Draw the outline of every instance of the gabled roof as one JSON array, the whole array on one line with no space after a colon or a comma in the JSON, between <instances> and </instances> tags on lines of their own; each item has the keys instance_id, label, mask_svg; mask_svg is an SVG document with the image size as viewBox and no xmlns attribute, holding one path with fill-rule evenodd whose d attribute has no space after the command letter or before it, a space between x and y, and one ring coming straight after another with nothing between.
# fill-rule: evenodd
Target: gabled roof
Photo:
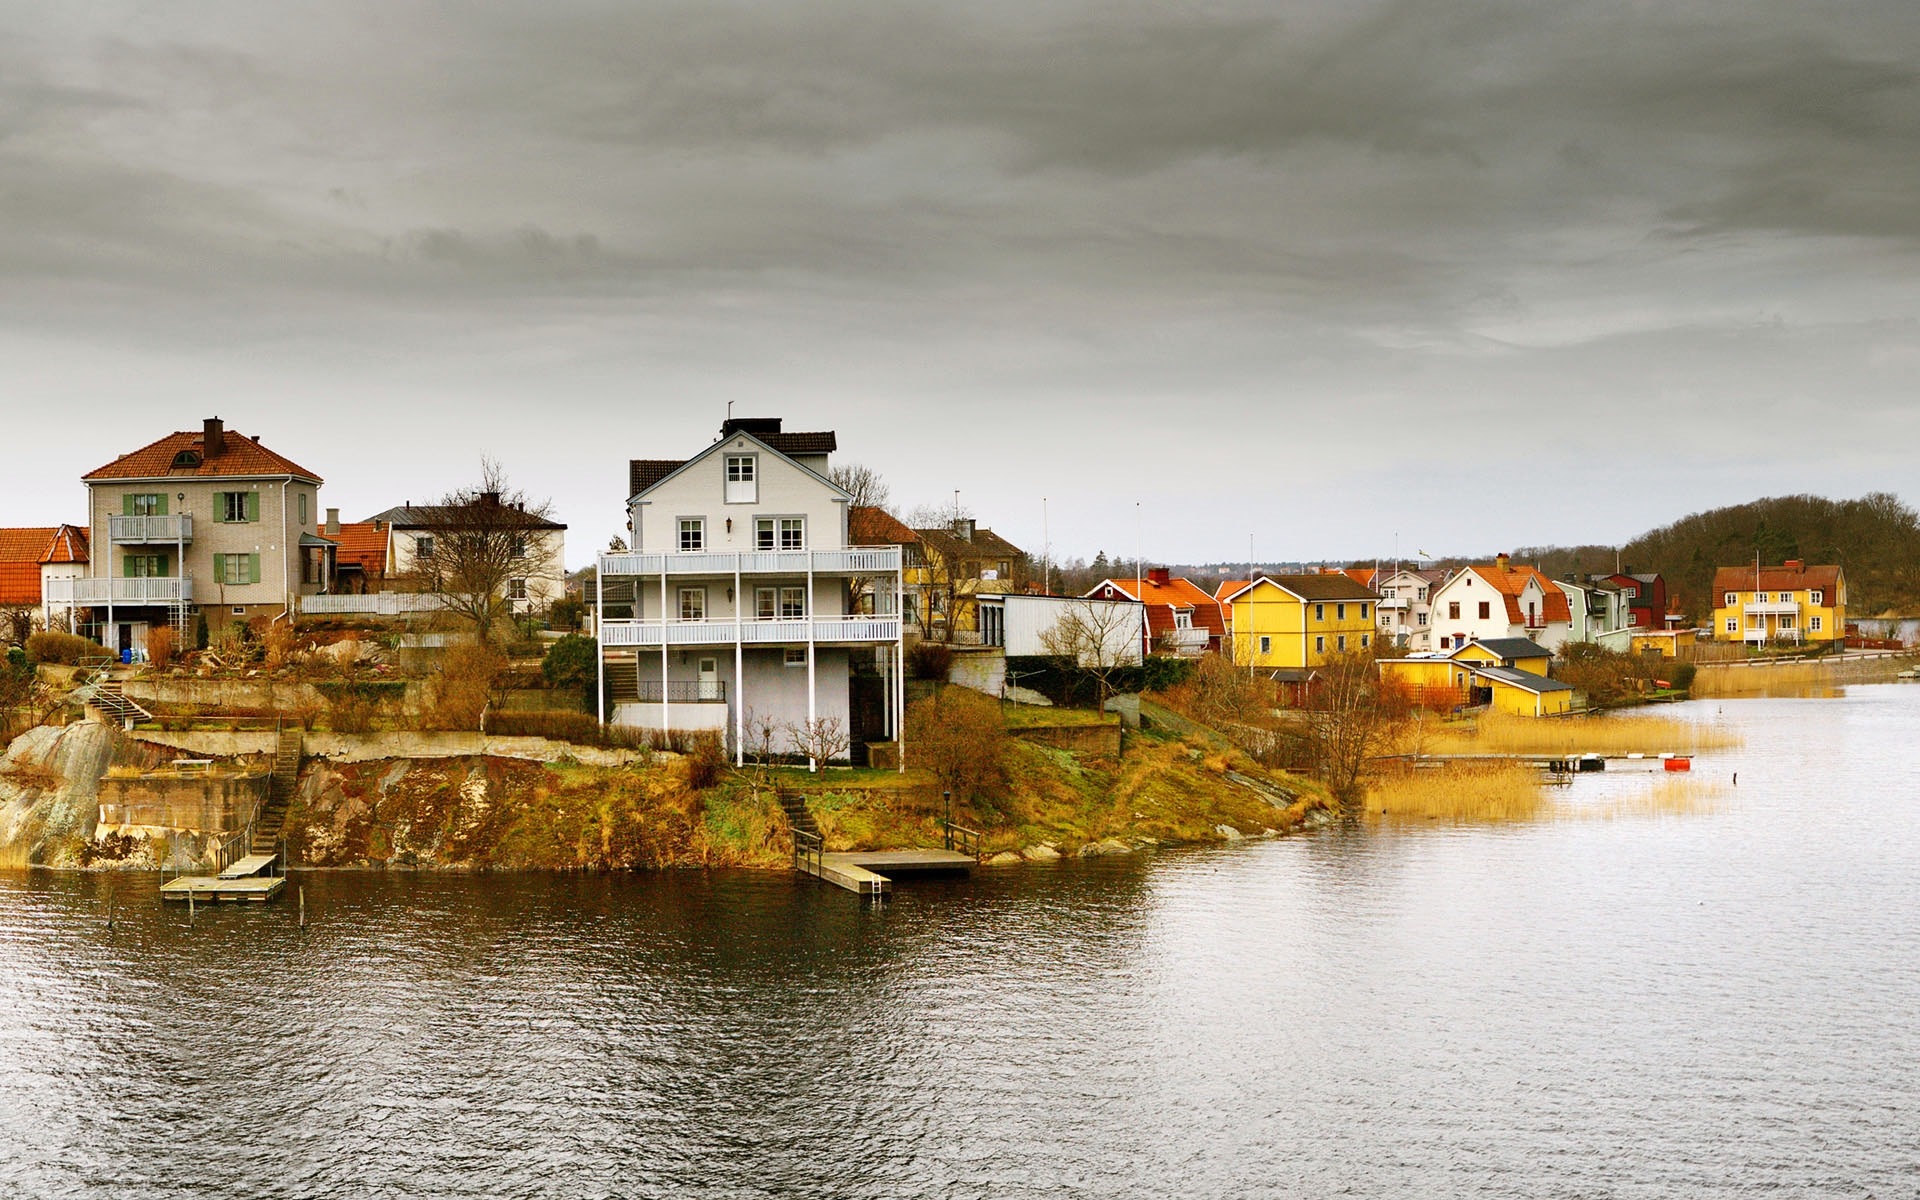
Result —
<instances>
[{"instance_id":1,"label":"gabled roof","mask_svg":"<svg viewBox=\"0 0 1920 1200\"><path fill-rule=\"evenodd\" d=\"M1550 578L1531 566L1509 566L1503 569L1497 565L1468 567L1461 573L1474 575L1487 583L1504 596L1508 619L1511 624L1520 624L1526 618L1518 600L1530 582L1536 584L1543 594L1539 615L1546 623L1572 623L1571 606L1565 593L1555 586Z\"/></svg>"},{"instance_id":2,"label":"gabled roof","mask_svg":"<svg viewBox=\"0 0 1920 1200\"><path fill-rule=\"evenodd\" d=\"M1478 647L1490 652L1502 659L1552 658L1551 651L1528 638L1510 638L1474 639L1454 652L1449 657L1457 658L1462 653Z\"/></svg>"},{"instance_id":3,"label":"gabled roof","mask_svg":"<svg viewBox=\"0 0 1920 1200\"><path fill-rule=\"evenodd\" d=\"M336 568L357 569L371 575L384 574L388 545L387 527L379 521L341 523L337 532L324 534L337 546L335 558Z\"/></svg>"},{"instance_id":4,"label":"gabled roof","mask_svg":"<svg viewBox=\"0 0 1920 1200\"><path fill-rule=\"evenodd\" d=\"M323 482L320 476L262 445L256 438L248 438L229 428L224 435L224 451L208 458L203 430L174 432L82 476L88 482L138 479L259 477L292 475L316 484ZM199 457L196 466L174 466L184 452Z\"/></svg>"},{"instance_id":5,"label":"gabled roof","mask_svg":"<svg viewBox=\"0 0 1920 1200\"><path fill-rule=\"evenodd\" d=\"M1225 603L1229 597L1247 586L1250 581L1246 580L1231 580L1224 580L1217 584L1213 592L1215 599Z\"/></svg>"},{"instance_id":6,"label":"gabled roof","mask_svg":"<svg viewBox=\"0 0 1920 1200\"><path fill-rule=\"evenodd\" d=\"M1148 578L1112 578L1104 580L1083 594L1085 598L1098 598L1104 588L1111 586L1128 598L1145 603L1150 633L1157 637L1175 628L1174 611L1180 609L1192 610L1191 624L1197 628L1203 628L1215 636L1225 636L1225 623L1223 606L1205 591L1184 577L1173 577L1163 584Z\"/></svg>"},{"instance_id":7,"label":"gabled roof","mask_svg":"<svg viewBox=\"0 0 1920 1200\"><path fill-rule=\"evenodd\" d=\"M916 544L920 539L919 535L884 509L873 506L854 505L848 509L848 536L850 544L871 546Z\"/></svg>"},{"instance_id":8,"label":"gabled roof","mask_svg":"<svg viewBox=\"0 0 1920 1200\"><path fill-rule=\"evenodd\" d=\"M399 506L374 515L368 522L385 524L404 529L443 529L468 527L476 514L484 508L487 520L492 527L515 526L531 529L565 529L566 525L521 509L496 503L489 505L477 501L469 504L453 505Z\"/></svg>"},{"instance_id":9,"label":"gabled roof","mask_svg":"<svg viewBox=\"0 0 1920 1200\"><path fill-rule=\"evenodd\" d=\"M1796 591L1808 589L1837 590L1842 572L1838 565L1814 565L1795 571L1783 566L1768 566L1760 569L1756 586L1756 571L1750 566L1717 568L1713 588L1717 600L1727 592L1768 591Z\"/></svg>"},{"instance_id":10,"label":"gabled roof","mask_svg":"<svg viewBox=\"0 0 1920 1200\"><path fill-rule=\"evenodd\" d=\"M777 455L798 470L814 477L846 500L852 500L851 495L824 475L794 458L792 453L826 453L832 449L833 433L815 434L757 434L744 427L723 429L723 437L687 460L631 460L629 472L629 503L687 467L719 451L738 437ZM790 445L827 445L825 450L801 450L790 452L768 440L769 437ZM811 443L794 439L817 439Z\"/></svg>"},{"instance_id":11,"label":"gabled roof","mask_svg":"<svg viewBox=\"0 0 1920 1200\"><path fill-rule=\"evenodd\" d=\"M76 526L63 525L55 527L30 527L0 528L0 606L34 606L41 602L41 567L50 564L86 563L88 559L87 531Z\"/></svg>"},{"instance_id":12,"label":"gabled roof","mask_svg":"<svg viewBox=\"0 0 1920 1200\"><path fill-rule=\"evenodd\" d=\"M1007 558L1016 559L1024 557L1024 552L989 529L975 527L970 538L957 535L948 530L935 528L913 530L921 544L947 560L974 558L985 560Z\"/></svg>"},{"instance_id":13,"label":"gabled roof","mask_svg":"<svg viewBox=\"0 0 1920 1200\"><path fill-rule=\"evenodd\" d=\"M1497 666L1461 664L1474 675L1495 680L1535 694L1576 690L1571 685L1564 682L1517 669Z\"/></svg>"},{"instance_id":14,"label":"gabled roof","mask_svg":"<svg viewBox=\"0 0 1920 1200\"><path fill-rule=\"evenodd\" d=\"M1235 602L1243 595L1249 594L1261 583L1271 584L1305 601L1314 602L1345 601L1370 601L1380 599L1376 594L1344 573L1264 576L1250 582L1225 598L1230 602Z\"/></svg>"}]
</instances>

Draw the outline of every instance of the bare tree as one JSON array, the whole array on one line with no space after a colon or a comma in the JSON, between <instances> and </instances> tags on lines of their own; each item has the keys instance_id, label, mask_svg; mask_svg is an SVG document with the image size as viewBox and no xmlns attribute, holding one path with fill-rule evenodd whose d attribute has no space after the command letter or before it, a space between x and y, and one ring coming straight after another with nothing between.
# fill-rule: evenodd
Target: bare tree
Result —
<instances>
[{"instance_id":1,"label":"bare tree","mask_svg":"<svg viewBox=\"0 0 1920 1200\"><path fill-rule=\"evenodd\" d=\"M1039 641L1047 654L1070 662L1095 679L1101 708L1113 693L1112 680L1118 671L1139 661L1138 643L1134 633L1134 606L1113 602L1084 599L1068 604L1053 625L1039 635Z\"/></svg>"},{"instance_id":2,"label":"bare tree","mask_svg":"<svg viewBox=\"0 0 1920 1200\"><path fill-rule=\"evenodd\" d=\"M873 469L862 464L847 462L829 469L828 480L851 494L853 506L878 508L890 512L890 488L881 475Z\"/></svg>"},{"instance_id":3,"label":"bare tree","mask_svg":"<svg viewBox=\"0 0 1920 1200\"><path fill-rule=\"evenodd\" d=\"M1363 777L1369 759L1391 750L1401 738L1409 707L1398 690L1383 686L1371 653L1352 653L1333 657L1322 667L1304 708L1308 744L1320 773L1349 817L1357 815L1366 792Z\"/></svg>"},{"instance_id":4,"label":"bare tree","mask_svg":"<svg viewBox=\"0 0 1920 1200\"><path fill-rule=\"evenodd\" d=\"M510 484L499 461L484 457L478 486L452 491L426 510L425 526L432 538L432 553L415 561L413 583L443 596L448 611L470 622L481 642L489 640L497 623L512 613L515 602L531 594L537 584L556 585L564 573L549 532L555 528L549 500L536 501Z\"/></svg>"},{"instance_id":5,"label":"bare tree","mask_svg":"<svg viewBox=\"0 0 1920 1200\"><path fill-rule=\"evenodd\" d=\"M973 576L968 574L964 540L973 517L971 510L961 504L956 492L953 501L943 505L921 505L909 514L907 524L921 535L922 579L921 591L926 603L922 627L928 636L951 643L961 620L961 611L974 600L965 585Z\"/></svg>"},{"instance_id":6,"label":"bare tree","mask_svg":"<svg viewBox=\"0 0 1920 1200\"><path fill-rule=\"evenodd\" d=\"M782 726L769 714L758 712L749 706L742 715L742 756L763 767L771 763L774 741Z\"/></svg>"},{"instance_id":7,"label":"bare tree","mask_svg":"<svg viewBox=\"0 0 1920 1200\"><path fill-rule=\"evenodd\" d=\"M810 767L815 770L848 752L851 744L849 735L842 721L836 717L820 717L812 720L786 725L785 730L791 744L798 753L809 759Z\"/></svg>"}]
</instances>

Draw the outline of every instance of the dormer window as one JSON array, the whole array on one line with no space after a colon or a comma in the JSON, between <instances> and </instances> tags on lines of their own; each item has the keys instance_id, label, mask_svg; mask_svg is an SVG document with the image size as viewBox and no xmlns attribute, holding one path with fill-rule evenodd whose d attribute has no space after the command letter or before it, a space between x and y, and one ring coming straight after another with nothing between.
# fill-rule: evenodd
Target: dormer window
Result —
<instances>
[{"instance_id":1,"label":"dormer window","mask_svg":"<svg viewBox=\"0 0 1920 1200\"><path fill-rule=\"evenodd\" d=\"M175 455L171 465L173 469L197 469L202 463L202 457L199 452L191 450L182 450Z\"/></svg>"},{"instance_id":2,"label":"dormer window","mask_svg":"<svg viewBox=\"0 0 1920 1200\"><path fill-rule=\"evenodd\" d=\"M1174 609L1174 624L1176 629L1184 630L1192 628L1192 611L1188 609Z\"/></svg>"}]
</instances>

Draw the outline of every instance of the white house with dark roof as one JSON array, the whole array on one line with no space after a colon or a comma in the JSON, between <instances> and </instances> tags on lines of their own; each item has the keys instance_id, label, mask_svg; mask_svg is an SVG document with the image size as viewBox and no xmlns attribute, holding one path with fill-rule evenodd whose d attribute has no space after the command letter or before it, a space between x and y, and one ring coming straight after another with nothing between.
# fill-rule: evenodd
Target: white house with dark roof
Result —
<instances>
[{"instance_id":1,"label":"white house with dark roof","mask_svg":"<svg viewBox=\"0 0 1920 1200\"><path fill-rule=\"evenodd\" d=\"M798 753L797 733L818 722L839 722L855 760L874 742L898 742L904 701L900 547L855 547L848 538L850 495L828 479L828 457L838 445L833 432L786 433L778 419L728 419L715 443L686 460L641 459L629 464L630 551L600 555L596 621L601 632L602 720L649 729L720 731L741 763L761 729L771 728L773 753ZM852 592L861 581L874 611L863 613Z\"/></svg>"}]
</instances>

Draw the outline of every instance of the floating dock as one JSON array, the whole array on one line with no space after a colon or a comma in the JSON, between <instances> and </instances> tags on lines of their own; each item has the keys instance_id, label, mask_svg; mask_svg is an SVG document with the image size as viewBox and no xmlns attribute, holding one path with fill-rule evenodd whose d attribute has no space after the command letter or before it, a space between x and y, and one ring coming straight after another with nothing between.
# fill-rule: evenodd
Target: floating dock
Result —
<instances>
[{"instance_id":1,"label":"floating dock","mask_svg":"<svg viewBox=\"0 0 1920 1200\"><path fill-rule=\"evenodd\" d=\"M159 889L162 900L185 902L191 897L196 903L237 902L263 902L273 899L284 888L286 881L283 876L255 876L235 878L212 876L184 876L168 881Z\"/></svg>"},{"instance_id":2,"label":"floating dock","mask_svg":"<svg viewBox=\"0 0 1920 1200\"><path fill-rule=\"evenodd\" d=\"M970 872L977 860L972 855L947 849L903 849L861 852L828 852L796 855L795 869L850 891L870 895L884 895L891 893L893 877L912 874Z\"/></svg>"}]
</instances>

